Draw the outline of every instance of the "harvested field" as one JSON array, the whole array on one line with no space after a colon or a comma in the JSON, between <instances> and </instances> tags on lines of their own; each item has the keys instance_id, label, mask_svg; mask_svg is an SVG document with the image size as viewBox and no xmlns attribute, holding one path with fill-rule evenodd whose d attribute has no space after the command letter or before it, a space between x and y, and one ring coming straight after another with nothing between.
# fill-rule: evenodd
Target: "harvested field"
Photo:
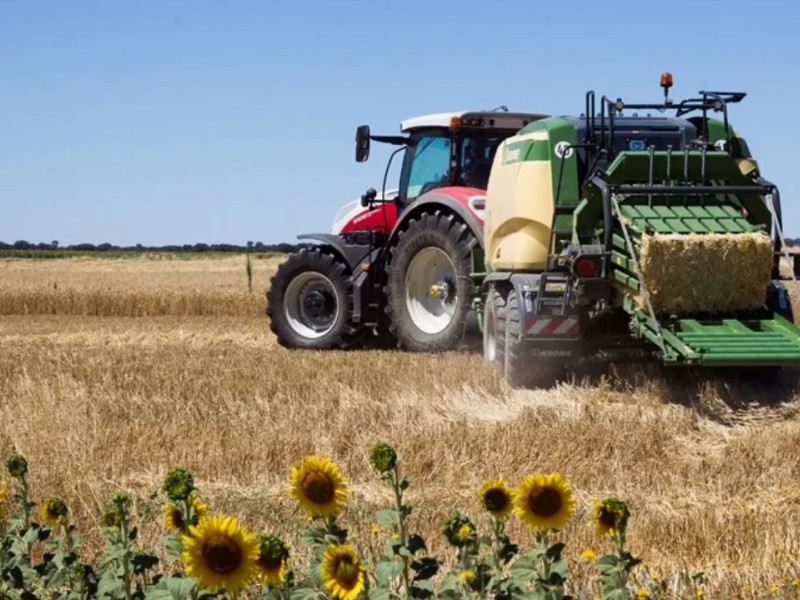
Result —
<instances>
[{"instance_id":1,"label":"harvested field","mask_svg":"<svg viewBox=\"0 0 800 600\"><path fill-rule=\"evenodd\" d=\"M440 525L454 507L468 512L480 522L475 491L484 478L500 475L513 484L532 471L558 470L575 485L580 501L579 515L563 532L577 581L588 571L579 554L585 548L604 549L586 519L591 499L611 494L629 500L634 511L629 532L630 549L646 558L648 568L666 578L670 573L704 571L709 579L707 598L731 597L746 586L748 598L770 597L768 586L800 571L800 390L792 372L775 381L704 373L665 374L656 369L619 366L592 372L547 391L510 390L478 354L452 353L439 356L393 352L290 352L277 346L264 315L263 290L278 261L255 261L254 293L247 294L243 257L204 261L112 260L0 261L0 453L13 447L29 456L34 499L54 493L65 495L86 538L86 552L99 550L98 516L109 491L123 486L135 494L137 514L144 520L142 543L155 546L162 532L159 501L151 499L168 467L188 466L214 508L235 512L254 530L282 530L300 552L297 536L305 521L286 496L288 468L306 453L321 453L338 461L354 487L353 499L343 521L363 548L383 545L371 532L373 510L391 501L367 464L368 445L380 440L392 441L402 452L405 470L417 475L410 492L416 506L412 526L424 534L434 552L444 552ZM512 535L530 539L515 521ZM579 597L591 597L589 591L578 586ZM69 290L81 303L61 295Z\"/></svg>"}]
</instances>

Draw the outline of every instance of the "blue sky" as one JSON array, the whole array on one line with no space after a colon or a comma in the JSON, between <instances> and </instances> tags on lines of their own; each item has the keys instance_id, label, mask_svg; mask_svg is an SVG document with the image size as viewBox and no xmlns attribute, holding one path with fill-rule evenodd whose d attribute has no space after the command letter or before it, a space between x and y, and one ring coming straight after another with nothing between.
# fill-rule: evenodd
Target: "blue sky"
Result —
<instances>
[{"instance_id":1,"label":"blue sky","mask_svg":"<svg viewBox=\"0 0 800 600\"><path fill-rule=\"evenodd\" d=\"M298 232L327 231L339 206L380 182L389 150L377 146L367 164L353 162L354 127L367 122L375 133L397 133L400 119L431 112L509 106L512 110L566 114L581 113L585 89L633 100L659 100L659 73L668 69L675 75L674 97L691 95L701 88L749 91L749 98L732 110L733 123L748 140L765 174L782 188L787 234L800 237L798 163L800 136L800 51L796 33L800 3L794 0L662 2L423 2L403 1L342 2L197 0L0 1L0 240L159 244L207 242L291 241Z\"/></svg>"}]
</instances>

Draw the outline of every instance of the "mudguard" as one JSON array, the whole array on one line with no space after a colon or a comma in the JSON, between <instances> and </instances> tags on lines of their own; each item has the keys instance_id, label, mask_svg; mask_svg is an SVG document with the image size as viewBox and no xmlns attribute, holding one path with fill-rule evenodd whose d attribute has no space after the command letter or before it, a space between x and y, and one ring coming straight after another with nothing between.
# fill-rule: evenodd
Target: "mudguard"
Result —
<instances>
[{"instance_id":1,"label":"mudguard","mask_svg":"<svg viewBox=\"0 0 800 600\"><path fill-rule=\"evenodd\" d=\"M297 239L304 240L311 240L320 241L331 247L334 252L347 264L351 271L355 270L357 266L361 264L368 255L370 251L370 245L362 245L348 244L341 236L333 234L302 234L297 236Z\"/></svg>"},{"instance_id":2,"label":"mudguard","mask_svg":"<svg viewBox=\"0 0 800 600\"><path fill-rule=\"evenodd\" d=\"M393 229L389 239L390 244L396 240L397 235L405 226L408 220L436 208L445 208L460 218L469 228L482 249L484 246L483 221L468 207L472 199L479 199L485 201L485 191L474 188L467 188L453 187L451 188L441 188L425 194L413 202L403 211Z\"/></svg>"}]
</instances>

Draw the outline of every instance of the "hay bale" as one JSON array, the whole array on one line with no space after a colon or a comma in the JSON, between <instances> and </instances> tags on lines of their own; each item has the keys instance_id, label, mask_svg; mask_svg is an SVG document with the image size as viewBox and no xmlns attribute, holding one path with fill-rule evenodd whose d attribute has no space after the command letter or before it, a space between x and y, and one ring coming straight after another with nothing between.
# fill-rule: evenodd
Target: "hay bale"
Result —
<instances>
[{"instance_id":1,"label":"hay bale","mask_svg":"<svg viewBox=\"0 0 800 600\"><path fill-rule=\"evenodd\" d=\"M764 304L773 266L773 250L769 236L762 232L737 234L671 234L643 235L640 257L640 267L655 313L671 312L678 313L706 312L720 313L759 308ZM638 298L639 308L646 309L641 293Z\"/></svg>"}]
</instances>

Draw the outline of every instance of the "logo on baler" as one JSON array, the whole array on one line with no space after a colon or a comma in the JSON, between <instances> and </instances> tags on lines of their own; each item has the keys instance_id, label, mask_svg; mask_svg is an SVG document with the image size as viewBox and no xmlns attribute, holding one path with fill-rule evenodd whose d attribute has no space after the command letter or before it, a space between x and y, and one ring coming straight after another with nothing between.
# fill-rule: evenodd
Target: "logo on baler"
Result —
<instances>
[{"instance_id":1,"label":"logo on baler","mask_svg":"<svg viewBox=\"0 0 800 600\"><path fill-rule=\"evenodd\" d=\"M557 156L562 159L567 159L571 157L573 153L573 149L570 143L566 141L560 141L555 146L554 151Z\"/></svg>"}]
</instances>

